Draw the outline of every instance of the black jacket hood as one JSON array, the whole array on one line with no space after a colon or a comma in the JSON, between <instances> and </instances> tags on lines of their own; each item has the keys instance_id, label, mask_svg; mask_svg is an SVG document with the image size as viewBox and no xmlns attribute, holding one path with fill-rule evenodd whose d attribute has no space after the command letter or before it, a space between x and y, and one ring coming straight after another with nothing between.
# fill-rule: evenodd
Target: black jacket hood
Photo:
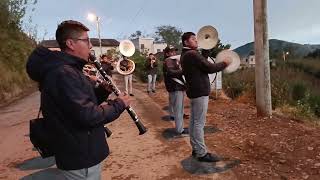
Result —
<instances>
[{"instance_id":1,"label":"black jacket hood","mask_svg":"<svg viewBox=\"0 0 320 180\"><path fill-rule=\"evenodd\" d=\"M86 61L79 58L60 51L52 51L42 46L39 46L32 52L28 59L26 66L26 70L30 78L35 81L41 83L44 78L49 71L55 69L60 66L67 65L71 65L76 66L81 69L87 63Z\"/></svg>"}]
</instances>

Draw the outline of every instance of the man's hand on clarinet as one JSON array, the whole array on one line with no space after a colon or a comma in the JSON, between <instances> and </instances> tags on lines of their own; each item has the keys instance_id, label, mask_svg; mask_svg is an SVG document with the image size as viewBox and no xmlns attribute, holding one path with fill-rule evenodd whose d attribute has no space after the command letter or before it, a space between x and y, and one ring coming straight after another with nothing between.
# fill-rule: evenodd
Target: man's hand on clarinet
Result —
<instances>
[{"instance_id":1,"label":"man's hand on clarinet","mask_svg":"<svg viewBox=\"0 0 320 180\"><path fill-rule=\"evenodd\" d=\"M107 92L112 93L113 91L113 86L106 82L107 81L103 81L101 82L100 83L100 84Z\"/></svg>"},{"instance_id":2,"label":"man's hand on clarinet","mask_svg":"<svg viewBox=\"0 0 320 180\"><path fill-rule=\"evenodd\" d=\"M130 97L131 96L127 95L128 94L124 92L122 93L118 96L119 100L120 98L124 103L127 108L131 103Z\"/></svg>"}]
</instances>

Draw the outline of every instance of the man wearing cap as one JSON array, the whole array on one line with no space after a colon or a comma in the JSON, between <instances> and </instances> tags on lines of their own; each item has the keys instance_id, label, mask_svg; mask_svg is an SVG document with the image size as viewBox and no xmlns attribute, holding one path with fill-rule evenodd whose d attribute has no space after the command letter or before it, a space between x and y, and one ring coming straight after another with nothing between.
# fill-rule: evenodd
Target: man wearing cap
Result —
<instances>
[{"instance_id":1,"label":"man wearing cap","mask_svg":"<svg viewBox=\"0 0 320 180\"><path fill-rule=\"evenodd\" d=\"M169 93L169 110L172 110L173 115L175 122L175 124L176 132L181 135L189 133L183 128L184 124L183 120L184 108L184 94L185 90L184 79L182 75L182 70L180 64L180 58L176 56L176 52L177 50L174 46L168 45L164 50L164 54L166 58L163 63L163 70L165 82L166 89Z\"/></svg>"}]
</instances>

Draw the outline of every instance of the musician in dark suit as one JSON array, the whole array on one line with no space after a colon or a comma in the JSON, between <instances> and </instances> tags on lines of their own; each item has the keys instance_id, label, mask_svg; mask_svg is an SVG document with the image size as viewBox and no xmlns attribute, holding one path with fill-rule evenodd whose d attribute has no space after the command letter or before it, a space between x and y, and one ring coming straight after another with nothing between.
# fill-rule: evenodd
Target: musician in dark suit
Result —
<instances>
[{"instance_id":1,"label":"musician in dark suit","mask_svg":"<svg viewBox=\"0 0 320 180\"><path fill-rule=\"evenodd\" d=\"M192 156L198 160L202 162L215 162L221 159L217 156L208 152L204 140L204 128L206 120L206 116L208 107L208 103L210 90L210 86L208 74L217 72L222 70L228 66L231 62L231 60L226 60L223 62L214 64L210 63L197 51L198 45L197 39L194 33L190 32L183 33L182 40L183 48L181 56L181 60L182 70L186 80L187 89L186 93L191 103L191 115L190 119L189 128L190 141L192 148Z\"/></svg>"},{"instance_id":2,"label":"musician in dark suit","mask_svg":"<svg viewBox=\"0 0 320 180\"><path fill-rule=\"evenodd\" d=\"M150 93L152 92L155 93L156 87L155 87L157 75L158 67L158 62L154 54L152 53L151 52L146 60L146 68L147 72L148 82L147 92Z\"/></svg>"},{"instance_id":3,"label":"musician in dark suit","mask_svg":"<svg viewBox=\"0 0 320 180\"><path fill-rule=\"evenodd\" d=\"M105 54L101 56L101 63L102 67L107 74L108 75L111 77L112 77L112 72L114 69L114 67L113 67L111 62L109 60L107 56L107 54L106 56Z\"/></svg>"},{"instance_id":4,"label":"musician in dark suit","mask_svg":"<svg viewBox=\"0 0 320 180\"><path fill-rule=\"evenodd\" d=\"M165 48L163 52L167 58L164 60L163 65L163 71L166 90L168 91L169 95L169 110L173 112L172 113L175 123L176 132L181 135L188 134L188 133L184 128L184 123L183 119L184 111L184 94L186 89L185 84L185 83L180 64L180 58L177 57L176 54L177 49L170 45Z\"/></svg>"},{"instance_id":5,"label":"musician in dark suit","mask_svg":"<svg viewBox=\"0 0 320 180\"><path fill-rule=\"evenodd\" d=\"M33 51L28 60L27 65L27 71L30 77L39 83L41 92L41 107L50 141L49 143L54 153L57 167L61 170L66 179L101 179L101 162L109 155L109 149L106 141L104 125L118 118L120 115L130 103L129 97L125 95L121 95L110 104L101 104L106 98L110 92L107 92L100 86L100 94L96 92L93 84L82 72L83 67L88 61L90 50L92 46L89 39L88 34L89 29L79 22L70 20L61 23L56 30L56 39L62 51L51 51L43 47L39 47Z\"/></svg>"}]
</instances>

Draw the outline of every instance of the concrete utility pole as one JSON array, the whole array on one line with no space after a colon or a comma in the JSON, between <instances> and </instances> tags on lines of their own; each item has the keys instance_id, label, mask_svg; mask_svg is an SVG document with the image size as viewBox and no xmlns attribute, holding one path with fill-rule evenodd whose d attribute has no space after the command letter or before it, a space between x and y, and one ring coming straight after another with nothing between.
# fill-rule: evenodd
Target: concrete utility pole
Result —
<instances>
[{"instance_id":1,"label":"concrete utility pole","mask_svg":"<svg viewBox=\"0 0 320 180\"><path fill-rule=\"evenodd\" d=\"M260 116L271 116L272 114L271 94L270 75L269 51L268 31L267 24L267 0L253 0L254 20L254 35L255 39L254 43L255 47L255 57L256 61L255 70L256 95L256 99L257 115Z\"/></svg>"}]
</instances>

